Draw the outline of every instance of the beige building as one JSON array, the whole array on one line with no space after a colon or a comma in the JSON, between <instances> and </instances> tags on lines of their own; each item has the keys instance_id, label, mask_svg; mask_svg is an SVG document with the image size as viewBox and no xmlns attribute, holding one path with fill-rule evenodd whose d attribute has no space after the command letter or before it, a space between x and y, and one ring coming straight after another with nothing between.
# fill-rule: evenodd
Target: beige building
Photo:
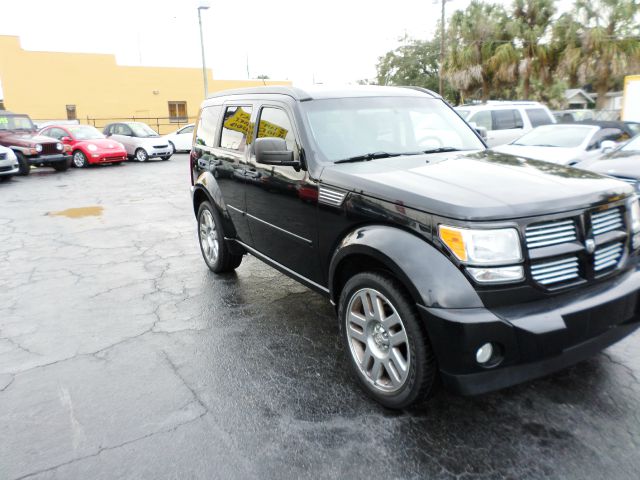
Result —
<instances>
[{"instance_id":1,"label":"beige building","mask_svg":"<svg viewBox=\"0 0 640 480\"><path fill-rule=\"evenodd\" d=\"M11 111L29 114L35 120L76 119L82 123L90 123L100 127L112 119L141 119L164 134L197 117L199 106L204 97L202 68L187 68L128 66L117 65L115 55L34 51L28 51L21 48L19 36L0 36L0 81L2 86L4 107ZM267 84L291 84L287 82L253 80L215 80L208 69L209 92Z\"/></svg>"}]
</instances>

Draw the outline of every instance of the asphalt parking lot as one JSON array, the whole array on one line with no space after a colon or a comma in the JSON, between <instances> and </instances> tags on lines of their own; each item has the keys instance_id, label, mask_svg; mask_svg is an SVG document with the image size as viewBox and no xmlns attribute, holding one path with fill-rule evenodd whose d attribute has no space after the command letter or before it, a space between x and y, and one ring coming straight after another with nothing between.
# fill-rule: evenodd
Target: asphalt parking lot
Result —
<instances>
[{"instance_id":1,"label":"asphalt parking lot","mask_svg":"<svg viewBox=\"0 0 640 480\"><path fill-rule=\"evenodd\" d=\"M440 391L424 408L400 413L384 410L362 394L350 377L338 340L333 310L325 299L248 256L235 274L217 277L207 270L200 256L189 193L187 155L176 155L169 162L132 163L58 173L46 168L0 186L0 479L225 478L398 478L487 479L590 478L637 479L640 465L640 333L634 335L592 359L550 377L491 394L467 399Z\"/></svg>"}]
</instances>

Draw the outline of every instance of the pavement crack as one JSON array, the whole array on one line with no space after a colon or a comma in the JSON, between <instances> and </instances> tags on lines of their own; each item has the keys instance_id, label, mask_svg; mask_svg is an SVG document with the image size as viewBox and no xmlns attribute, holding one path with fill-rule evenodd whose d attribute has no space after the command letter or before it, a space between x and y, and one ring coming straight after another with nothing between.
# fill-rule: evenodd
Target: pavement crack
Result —
<instances>
[{"instance_id":1,"label":"pavement crack","mask_svg":"<svg viewBox=\"0 0 640 480\"><path fill-rule=\"evenodd\" d=\"M633 379L634 383L640 383L640 382L634 371L631 367L624 363L615 359L612 355L607 352L603 351L600 353L612 363L621 367L627 372L632 379Z\"/></svg>"},{"instance_id":2,"label":"pavement crack","mask_svg":"<svg viewBox=\"0 0 640 480\"><path fill-rule=\"evenodd\" d=\"M180 380L184 385L192 394L197 403L203 408L205 413L209 413L209 409L192 386L189 384L179 371L178 367L174 363L166 352L167 351L162 350L162 353L166 361L174 373Z\"/></svg>"}]
</instances>

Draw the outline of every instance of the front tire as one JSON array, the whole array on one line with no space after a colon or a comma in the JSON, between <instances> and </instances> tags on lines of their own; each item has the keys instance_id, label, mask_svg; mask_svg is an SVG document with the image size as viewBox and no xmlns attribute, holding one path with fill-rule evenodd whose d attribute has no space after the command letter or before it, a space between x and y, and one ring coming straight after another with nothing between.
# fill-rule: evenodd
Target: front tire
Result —
<instances>
[{"instance_id":1,"label":"front tire","mask_svg":"<svg viewBox=\"0 0 640 480\"><path fill-rule=\"evenodd\" d=\"M86 156L82 151L78 150L73 153L72 161L73 159L73 165L78 168L85 168L89 166L89 164L88 160Z\"/></svg>"},{"instance_id":2,"label":"front tire","mask_svg":"<svg viewBox=\"0 0 640 480\"><path fill-rule=\"evenodd\" d=\"M23 176L28 176L30 173L30 165L28 161L24 155L20 152L15 152L18 161L19 167L19 171L18 175Z\"/></svg>"},{"instance_id":3,"label":"front tire","mask_svg":"<svg viewBox=\"0 0 640 480\"><path fill-rule=\"evenodd\" d=\"M433 390L437 376L437 368L435 358L414 302L399 282L391 276L382 273L364 272L355 275L348 280L340 295L338 313L341 338L352 370L359 383L368 395L387 408L400 409L424 401Z\"/></svg>"},{"instance_id":4,"label":"front tire","mask_svg":"<svg viewBox=\"0 0 640 480\"><path fill-rule=\"evenodd\" d=\"M142 148L138 148L135 152L135 159L140 162L145 162L149 159L147 152Z\"/></svg>"},{"instance_id":5,"label":"front tire","mask_svg":"<svg viewBox=\"0 0 640 480\"><path fill-rule=\"evenodd\" d=\"M233 271L239 266L242 260L242 255L231 254L224 240L224 233L219 214L207 200L200 204L197 217L198 221L198 235L201 252L206 263L209 269L215 273L221 273Z\"/></svg>"},{"instance_id":6,"label":"front tire","mask_svg":"<svg viewBox=\"0 0 640 480\"><path fill-rule=\"evenodd\" d=\"M172 155L167 155L169 156L164 156L160 157L162 161L166 161L170 159Z\"/></svg>"},{"instance_id":7,"label":"front tire","mask_svg":"<svg viewBox=\"0 0 640 480\"><path fill-rule=\"evenodd\" d=\"M71 159L68 159L62 162L57 162L52 165L52 166L56 171L61 172L68 170L71 165Z\"/></svg>"}]
</instances>

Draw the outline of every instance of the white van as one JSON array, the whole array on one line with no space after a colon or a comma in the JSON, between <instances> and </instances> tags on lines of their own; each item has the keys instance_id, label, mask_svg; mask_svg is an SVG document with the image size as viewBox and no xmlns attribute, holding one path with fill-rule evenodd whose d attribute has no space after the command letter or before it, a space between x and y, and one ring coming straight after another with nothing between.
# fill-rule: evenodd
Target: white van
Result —
<instances>
[{"instance_id":1,"label":"white van","mask_svg":"<svg viewBox=\"0 0 640 480\"><path fill-rule=\"evenodd\" d=\"M509 143L535 127L547 124L556 123L551 111L541 103L530 101L490 101L486 103L474 105L465 105L454 108L466 121L473 125L485 128L487 133L486 143L491 147Z\"/></svg>"}]
</instances>

